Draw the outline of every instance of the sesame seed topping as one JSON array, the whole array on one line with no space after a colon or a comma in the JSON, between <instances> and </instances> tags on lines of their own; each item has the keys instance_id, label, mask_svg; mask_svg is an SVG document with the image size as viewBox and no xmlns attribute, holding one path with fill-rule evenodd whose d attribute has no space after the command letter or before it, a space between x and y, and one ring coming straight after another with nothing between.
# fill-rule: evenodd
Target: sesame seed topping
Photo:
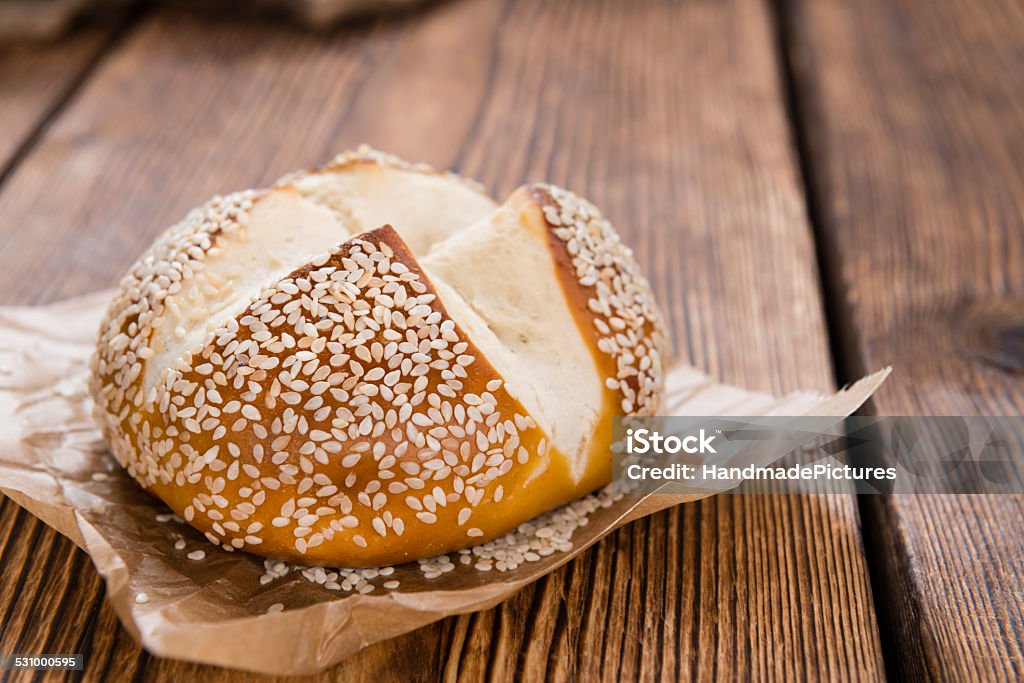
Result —
<instances>
[{"instance_id":1,"label":"sesame seed topping","mask_svg":"<svg viewBox=\"0 0 1024 683\"><path fill-rule=\"evenodd\" d=\"M264 193L246 192L214 199L168 231L130 270L109 310L94 363L93 397L104 418L104 431L115 457L141 484L158 492L170 486L190 492L179 514L222 548L256 550L272 539L288 538L298 558L316 548L375 549L454 518L474 540L494 533L489 526L465 528L476 509L499 503L516 492L503 477L549 451L548 437L506 389L506 385L441 304L425 274L390 227L371 231L312 258L307 264L259 291L241 312L209 325L201 342L161 371L155 386L144 386L147 364L159 356L163 341L156 338L158 328L184 338L218 310L219 302L233 293L244 273L207 267L233 241L246 239L250 213ZM553 186L534 186L552 231L564 244L580 286L586 288L599 350L614 360L615 374L602 380L624 412L651 413L660 399L662 327L647 286L629 252L591 204ZM484 558L491 570L527 561ZM429 573L446 574L447 562L431 563ZM187 553L191 560L205 559L204 550ZM381 163L399 162L366 152ZM354 156L333 163L353 163Z\"/></svg>"}]
</instances>

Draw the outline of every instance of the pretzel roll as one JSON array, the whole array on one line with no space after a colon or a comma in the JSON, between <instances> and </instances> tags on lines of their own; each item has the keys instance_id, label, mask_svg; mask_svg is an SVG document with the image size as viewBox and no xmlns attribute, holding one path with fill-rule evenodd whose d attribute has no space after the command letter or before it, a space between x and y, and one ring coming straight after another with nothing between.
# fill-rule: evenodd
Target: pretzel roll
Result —
<instances>
[{"instance_id":1,"label":"pretzel roll","mask_svg":"<svg viewBox=\"0 0 1024 683\"><path fill-rule=\"evenodd\" d=\"M403 562L486 542L609 481L612 416L657 414L662 396L662 366L667 344L655 300L632 255L593 205L551 185L521 187L500 207L469 181L361 148L321 168L288 176L272 188L216 198L164 233L125 276L102 324L91 384L97 418L115 457L139 483L219 546L304 563L358 568Z\"/></svg>"}]
</instances>

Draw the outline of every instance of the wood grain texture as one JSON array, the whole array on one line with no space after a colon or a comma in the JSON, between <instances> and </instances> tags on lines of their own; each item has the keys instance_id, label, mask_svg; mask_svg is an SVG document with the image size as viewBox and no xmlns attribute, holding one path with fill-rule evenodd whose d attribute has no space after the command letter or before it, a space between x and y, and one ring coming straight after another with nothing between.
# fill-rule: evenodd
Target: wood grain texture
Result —
<instances>
[{"instance_id":1,"label":"wood grain texture","mask_svg":"<svg viewBox=\"0 0 1024 683\"><path fill-rule=\"evenodd\" d=\"M66 40L53 44L0 45L0 178L5 173L21 148L61 103L108 46L115 31L114 26L93 26L76 32Z\"/></svg>"},{"instance_id":2,"label":"wood grain texture","mask_svg":"<svg viewBox=\"0 0 1024 683\"><path fill-rule=\"evenodd\" d=\"M0 254L4 301L41 302L112 284L157 232L211 194L271 181L279 172L312 163L361 141L478 177L500 196L526 180L547 179L586 194L605 210L643 262L669 316L679 355L727 381L770 391L832 384L811 239L781 98L768 7L762 2L455 0L403 18L317 37L256 23L202 22L177 14L156 14L124 41L0 191L0 219L11 238ZM786 497L727 497L674 509L631 525L494 610L450 619L367 649L329 672L328 680L554 680L873 679L882 677L882 663L855 502L850 496ZM38 609L8 626L0 638L0 650L12 652L44 631L54 651L85 647L93 656L87 678L99 680L112 672L149 680L229 679L225 671L147 657L113 627L97 581L70 544L57 539L47 589L25 559L37 556L50 537L23 513L7 510L2 562L21 585L17 600L37 599ZM62 276L38 278L42 266ZM68 617L61 603L81 610Z\"/></svg>"},{"instance_id":3,"label":"wood grain texture","mask_svg":"<svg viewBox=\"0 0 1024 683\"><path fill-rule=\"evenodd\" d=\"M948 2L800 0L787 11L799 102L808 138L820 222L848 346L848 373L892 363L895 372L873 403L879 414L1020 415L1024 405L1024 170L1024 10L1019 2ZM880 561L876 578L892 608L883 613L895 656L890 658L895 674L949 680L1020 680L1024 673L1024 498L1018 496L899 496L865 500L873 557Z\"/></svg>"}]
</instances>

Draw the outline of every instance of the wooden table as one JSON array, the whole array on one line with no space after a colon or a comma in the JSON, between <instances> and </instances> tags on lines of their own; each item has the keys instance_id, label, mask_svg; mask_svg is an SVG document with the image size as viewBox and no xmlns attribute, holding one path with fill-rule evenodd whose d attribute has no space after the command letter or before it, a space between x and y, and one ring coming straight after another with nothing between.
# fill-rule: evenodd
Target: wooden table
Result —
<instances>
[{"instance_id":1,"label":"wooden table","mask_svg":"<svg viewBox=\"0 0 1024 683\"><path fill-rule=\"evenodd\" d=\"M56 46L0 51L0 303L41 303L111 285L155 234L213 193L268 183L284 170L311 165L361 141L481 179L500 197L525 180L546 179L588 195L604 209L644 262L670 319L678 356L724 380L759 389L830 388L890 363L896 371L869 409L880 414L1019 414L1024 402L1024 11L1016 1L674 0L451 0L418 12L316 36L273 23L153 10L82 30ZM667 511L620 530L567 566L491 611L452 618L368 649L327 673L328 680L455 679L878 679L886 677L1007 680L1024 678L1024 500L1020 497L866 497L838 496L728 496ZM87 557L9 500L0 507L0 652L84 652L89 680L228 679L230 672L150 657L120 628Z\"/></svg>"}]
</instances>

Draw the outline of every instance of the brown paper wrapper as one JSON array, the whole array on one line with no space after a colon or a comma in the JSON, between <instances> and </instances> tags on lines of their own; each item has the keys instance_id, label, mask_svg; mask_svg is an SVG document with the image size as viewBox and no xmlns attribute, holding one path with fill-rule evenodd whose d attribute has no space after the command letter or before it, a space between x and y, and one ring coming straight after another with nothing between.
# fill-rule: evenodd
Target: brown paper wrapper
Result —
<instances>
[{"instance_id":1,"label":"brown paper wrapper","mask_svg":"<svg viewBox=\"0 0 1024 683\"><path fill-rule=\"evenodd\" d=\"M426 579L416 563L395 568L396 590L379 587L367 595L327 589L293 572L262 586L259 579L264 573L263 558L220 550L183 523L156 521L168 510L142 491L120 468L108 452L93 421L86 386L89 359L109 293L103 292L43 307L0 308L0 490L85 550L106 582L109 598L123 625L154 655L279 675L317 673L372 643L402 634L446 616L489 608L566 562L621 525L670 506L706 497L712 492L629 496L589 514L589 522L574 532L571 551L556 553L506 572L481 572L465 564L435 579ZM831 396L799 391L781 398L720 384L691 368L678 366L669 373L666 415L813 415L842 417L854 412L882 382L889 371L878 372ZM187 551L204 549L206 557L200 561L187 560ZM276 602L285 605L283 613L265 613ZM187 540L187 550L173 548L178 539ZM146 593L149 602L137 604L137 594Z\"/></svg>"}]
</instances>

